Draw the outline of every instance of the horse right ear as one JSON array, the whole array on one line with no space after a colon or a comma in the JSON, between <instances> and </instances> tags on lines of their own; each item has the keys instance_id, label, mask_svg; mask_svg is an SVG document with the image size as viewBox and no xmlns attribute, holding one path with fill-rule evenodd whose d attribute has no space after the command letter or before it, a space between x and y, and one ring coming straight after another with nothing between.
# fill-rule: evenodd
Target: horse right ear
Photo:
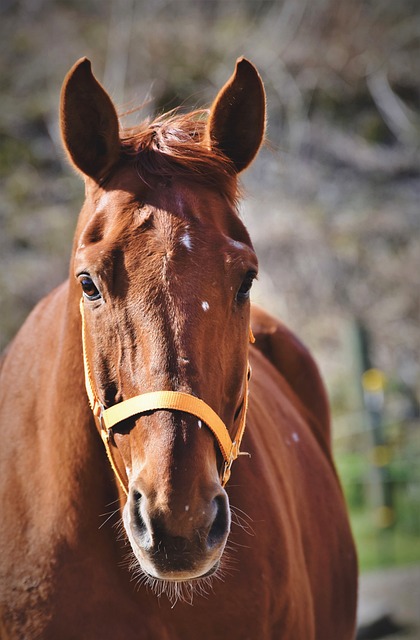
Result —
<instances>
[{"instance_id":1,"label":"horse right ear","mask_svg":"<svg viewBox=\"0 0 420 640\"><path fill-rule=\"evenodd\" d=\"M118 117L114 106L109 96L92 74L90 61L86 58L81 58L68 73L64 81L61 93L60 112L60 120L61 132L65 148L72 162L81 172L97 181L116 163L120 155L120 146Z\"/></svg>"}]
</instances>

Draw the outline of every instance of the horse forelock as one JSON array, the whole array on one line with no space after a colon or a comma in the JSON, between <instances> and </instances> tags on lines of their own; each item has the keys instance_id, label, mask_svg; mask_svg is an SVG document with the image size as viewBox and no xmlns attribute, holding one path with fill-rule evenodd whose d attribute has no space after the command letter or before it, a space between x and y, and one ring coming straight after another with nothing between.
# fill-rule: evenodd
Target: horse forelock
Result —
<instances>
[{"instance_id":1,"label":"horse forelock","mask_svg":"<svg viewBox=\"0 0 420 640\"><path fill-rule=\"evenodd\" d=\"M121 136L122 153L124 158L133 160L139 177L147 184L156 180L184 179L215 188L225 196L235 207L240 195L234 166L231 160L215 147L209 144L206 137L208 110L198 110L185 114L176 109L149 121L145 121L136 127L124 129Z\"/></svg>"}]
</instances>

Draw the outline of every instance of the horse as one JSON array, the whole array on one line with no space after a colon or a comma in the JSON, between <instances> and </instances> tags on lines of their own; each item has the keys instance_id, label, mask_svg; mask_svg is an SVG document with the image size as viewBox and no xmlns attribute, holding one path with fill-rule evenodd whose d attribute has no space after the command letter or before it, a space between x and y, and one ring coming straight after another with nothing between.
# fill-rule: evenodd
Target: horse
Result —
<instances>
[{"instance_id":1,"label":"horse","mask_svg":"<svg viewBox=\"0 0 420 640\"><path fill-rule=\"evenodd\" d=\"M308 350L287 326L250 302L250 291L259 269L252 242L238 212L239 174L253 162L265 135L266 99L262 79L253 64L242 57L209 109L185 113L178 110L123 129L110 96L93 74L90 61L84 57L71 68L63 83L60 107L61 138L71 164L84 180L85 197L76 228L68 279L38 303L4 354L1 363L0 404L1 409L0 632L2 640L198 640L350 640L354 637L358 564L343 496L332 457L329 406L319 370Z\"/></svg>"}]
</instances>

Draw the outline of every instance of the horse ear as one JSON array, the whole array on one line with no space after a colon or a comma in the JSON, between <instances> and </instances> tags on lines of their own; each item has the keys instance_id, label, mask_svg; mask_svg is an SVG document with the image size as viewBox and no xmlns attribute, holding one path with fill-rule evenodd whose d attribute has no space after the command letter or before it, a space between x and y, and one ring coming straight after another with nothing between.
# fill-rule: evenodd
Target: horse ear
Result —
<instances>
[{"instance_id":1,"label":"horse ear","mask_svg":"<svg viewBox=\"0 0 420 640\"><path fill-rule=\"evenodd\" d=\"M246 58L239 58L236 63L236 67L234 73L218 94L211 109L207 133L211 144L223 152L233 163L238 173L246 168L254 158L262 142L265 130L265 110L266 103L264 86L256 69Z\"/></svg>"},{"instance_id":2,"label":"horse ear","mask_svg":"<svg viewBox=\"0 0 420 640\"><path fill-rule=\"evenodd\" d=\"M120 145L118 117L114 106L109 96L92 74L90 61L86 58L81 58L68 73L64 81L61 93L60 112L60 122L63 141L71 160L78 169L98 181L112 165L118 160L120 153Z\"/></svg>"}]
</instances>

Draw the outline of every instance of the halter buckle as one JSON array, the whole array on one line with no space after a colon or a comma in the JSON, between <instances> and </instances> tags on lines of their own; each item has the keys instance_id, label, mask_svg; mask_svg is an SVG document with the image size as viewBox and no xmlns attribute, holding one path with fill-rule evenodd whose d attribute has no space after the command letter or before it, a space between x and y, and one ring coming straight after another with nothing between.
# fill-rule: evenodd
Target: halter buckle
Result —
<instances>
[{"instance_id":1,"label":"halter buckle","mask_svg":"<svg viewBox=\"0 0 420 640\"><path fill-rule=\"evenodd\" d=\"M225 486L230 478L231 474L231 468L234 461L240 454L238 445L236 441L234 441L230 450L229 459L225 461L223 471L221 482L223 487Z\"/></svg>"},{"instance_id":2,"label":"halter buckle","mask_svg":"<svg viewBox=\"0 0 420 640\"><path fill-rule=\"evenodd\" d=\"M233 461L233 459L228 460L230 461L225 461L222 475L221 480L221 484L223 489L229 480L231 475L231 469Z\"/></svg>"},{"instance_id":3,"label":"halter buckle","mask_svg":"<svg viewBox=\"0 0 420 640\"><path fill-rule=\"evenodd\" d=\"M99 424L99 429L102 440L107 444L110 440L110 435L109 431L104 424L103 415L105 408L103 404L98 401L95 401L95 407L94 405L93 413Z\"/></svg>"},{"instance_id":4,"label":"halter buckle","mask_svg":"<svg viewBox=\"0 0 420 640\"><path fill-rule=\"evenodd\" d=\"M96 399L95 398L93 409L93 413L100 423L102 424L102 418L104 410L104 408L103 404Z\"/></svg>"}]
</instances>

